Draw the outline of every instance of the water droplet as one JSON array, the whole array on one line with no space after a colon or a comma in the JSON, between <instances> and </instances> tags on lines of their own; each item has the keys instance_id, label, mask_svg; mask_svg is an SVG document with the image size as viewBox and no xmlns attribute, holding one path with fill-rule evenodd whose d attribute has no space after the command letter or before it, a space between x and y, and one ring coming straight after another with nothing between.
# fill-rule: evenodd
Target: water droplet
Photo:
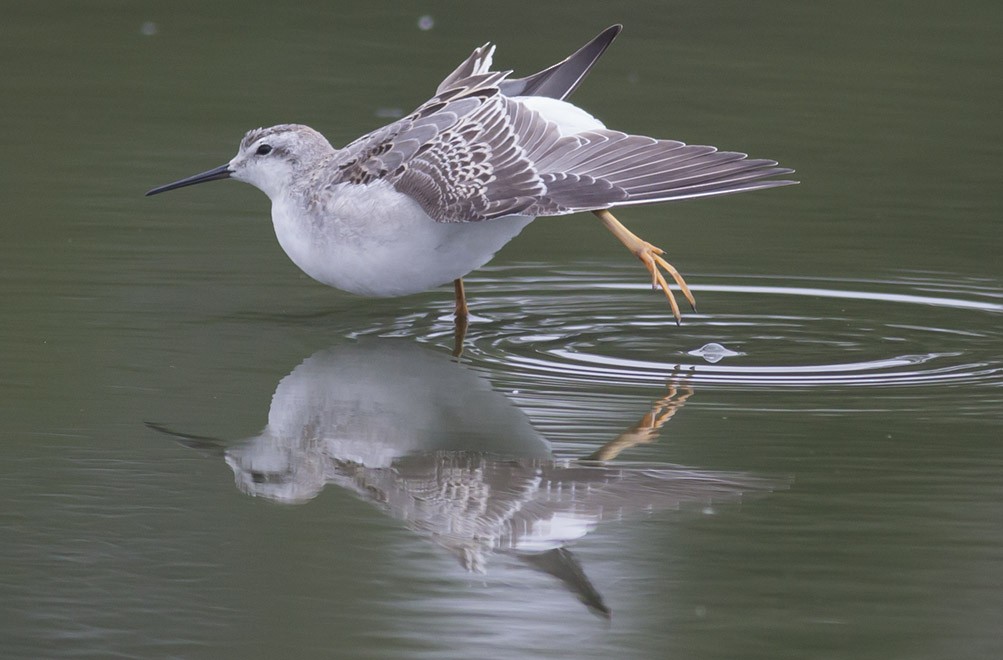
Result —
<instances>
[{"instance_id":1,"label":"water droplet","mask_svg":"<svg viewBox=\"0 0 1003 660\"><path fill-rule=\"evenodd\" d=\"M152 36L158 33L158 29L157 24L151 21L147 21L142 24L140 30L141 34L145 36Z\"/></svg>"},{"instance_id":2,"label":"water droplet","mask_svg":"<svg viewBox=\"0 0 1003 660\"><path fill-rule=\"evenodd\" d=\"M419 18L418 22L418 26L420 30L424 31L428 31L434 27L434 19L429 15L424 15Z\"/></svg>"}]
</instances>

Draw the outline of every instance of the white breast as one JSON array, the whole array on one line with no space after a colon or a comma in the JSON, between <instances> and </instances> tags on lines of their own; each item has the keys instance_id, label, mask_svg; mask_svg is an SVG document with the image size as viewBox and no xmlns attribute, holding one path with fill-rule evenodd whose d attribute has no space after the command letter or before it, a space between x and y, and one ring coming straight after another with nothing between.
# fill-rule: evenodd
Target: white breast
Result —
<instances>
[{"instance_id":1,"label":"white breast","mask_svg":"<svg viewBox=\"0 0 1003 660\"><path fill-rule=\"evenodd\" d=\"M512 216L473 223L438 223L431 219L412 198L395 191L388 183L378 181L367 185L341 184L325 207L306 211L282 195L272 202L273 224L278 241L291 260L308 275L323 283L355 294L373 296L401 296L424 291L453 281L484 265L503 246L518 234L534 218L526 216Z\"/></svg>"}]
</instances>

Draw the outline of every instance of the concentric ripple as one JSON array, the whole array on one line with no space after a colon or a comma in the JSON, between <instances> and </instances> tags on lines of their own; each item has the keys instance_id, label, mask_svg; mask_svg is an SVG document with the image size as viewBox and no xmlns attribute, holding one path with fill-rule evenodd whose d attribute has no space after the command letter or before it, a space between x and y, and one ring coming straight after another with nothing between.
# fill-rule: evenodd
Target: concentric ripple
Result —
<instances>
[{"instance_id":1,"label":"concentric ripple","mask_svg":"<svg viewBox=\"0 0 1003 660\"><path fill-rule=\"evenodd\" d=\"M661 295L640 281L636 269L604 266L593 271L559 271L540 265L486 271L467 282L473 314L465 343L464 360L513 381L570 385L639 385L684 377L693 387L792 388L876 388L977 386L988 388L997 402L1003 394L1003 289L995 282L907 276L886 280L780 279L727 276L690 276L700 312L684 313L683 325L677 327ZM445 345L454 332L448 307L440 306L430 329L426 312L399 317L393 328L371 328L366 334L410 334ZM551 272L544 278L529 273Z\"/></svg>"}]
</instances>

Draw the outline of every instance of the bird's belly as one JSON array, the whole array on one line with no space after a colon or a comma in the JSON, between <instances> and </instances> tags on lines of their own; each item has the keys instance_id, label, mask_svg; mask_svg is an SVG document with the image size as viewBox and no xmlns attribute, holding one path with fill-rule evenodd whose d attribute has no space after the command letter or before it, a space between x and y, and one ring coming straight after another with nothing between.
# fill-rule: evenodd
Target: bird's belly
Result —
<instances>
[{"instance_id":1,"label":"bird's belly","mask_svg":"<svg viewBox=\"0 0 1003 660\"><path fill-rule=\"evenodd\" d=\"M382 182L365 186L345 186L322 213L305 213L300 209L273 203L273 223L278 241L291 260L309 276L324 284L355 294L371 296L401 296L423 291L451 282L486 264L498 250L518 234L534 218L526 216L511 216L472 223L438 223L428 217L417 203Z\"/></svg>"}]
</instances>

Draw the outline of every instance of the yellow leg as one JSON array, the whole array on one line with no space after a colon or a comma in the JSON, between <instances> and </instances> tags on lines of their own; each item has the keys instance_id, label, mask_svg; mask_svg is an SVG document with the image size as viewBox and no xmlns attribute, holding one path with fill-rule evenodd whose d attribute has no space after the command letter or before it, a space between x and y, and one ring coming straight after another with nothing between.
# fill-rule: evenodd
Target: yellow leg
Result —
<instances>
[{"instance_id":1,"label":"yellow leg","mask_svg":"<svg viewBox=\"0 0 1003 660\"><path fill-rule=\"evenodd\" d=\"M468 325L468 320L469 312L466 301L463 280L460 278L454 280L454 287L456 302L455 314L454 341L453 357L461 357L463 350L463 346Z\"/></svg>"},{"instance_id":2,"label":"yellow leg","mask_svg":"<svg viewBox=\"0 0 1003 660\"><path fill-rule=\"evenodd\" d=\"M464 319L469 316L469 310L466 302L464 286L462 278L457 278L454 282L455 299L456 303L455 308L455 316L458 318L462 317Z\"/></svg>"},{"instance_id":3,"label":"yellow leg","mask_svg":"<svg viewBox=\"0 0 1003 660\"><path fill-rule=\"evenodd\" d=\"M609 210L603 210L592 211L603 223L605 227L631 251L645 266L651 275L653 287L660 287L668 300L677 324L681 323L681 314L677 303L659 267L665 270L674 280L694 311L696 311L695 300L688 286L682 276L673 266L660 256L664 251L633 234L616 219Z\"/></svg>"}]
</instances>

